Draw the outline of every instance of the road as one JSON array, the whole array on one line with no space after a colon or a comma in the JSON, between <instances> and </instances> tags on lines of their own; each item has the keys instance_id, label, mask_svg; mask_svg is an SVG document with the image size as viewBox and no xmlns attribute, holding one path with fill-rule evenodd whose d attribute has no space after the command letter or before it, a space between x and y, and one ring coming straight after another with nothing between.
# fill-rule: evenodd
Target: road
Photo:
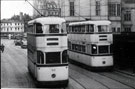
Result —
<instances>
[{"instance_id":1,"label":"road","mask_svg":"<svg viewBox=\"0 0 135 89\"><path fill-rule=\"evenodd\" d=\"M1 52L1 87L4 88L36 88L35 84L32 77L30 75L27 68L27 49L23 49L19 46L15 46L13 40L9 40L3 39L1 41L5 46L5 50L2 54ZM75 65L71 64L69 64L69 84L67 88L65 89L135 89L135 76L130 76L116 71L110 72L92 72Z\"/></svg>"}]
</instances>

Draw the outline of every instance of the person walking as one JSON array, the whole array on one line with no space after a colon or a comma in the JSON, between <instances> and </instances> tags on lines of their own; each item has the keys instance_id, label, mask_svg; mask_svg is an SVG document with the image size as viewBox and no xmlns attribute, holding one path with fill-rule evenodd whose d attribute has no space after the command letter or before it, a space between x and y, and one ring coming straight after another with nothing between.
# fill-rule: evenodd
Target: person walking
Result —
<instances>
[{"instance_id":1,"label":"person walking","mask_svg":"<svg viewBox=\"0 0 135 89\"><path fill-rule=\"evenodd\" d=\"M1 48L3 54L4 51L4 47L5 47L2 43Z\"/></svg>"}]
</instances>

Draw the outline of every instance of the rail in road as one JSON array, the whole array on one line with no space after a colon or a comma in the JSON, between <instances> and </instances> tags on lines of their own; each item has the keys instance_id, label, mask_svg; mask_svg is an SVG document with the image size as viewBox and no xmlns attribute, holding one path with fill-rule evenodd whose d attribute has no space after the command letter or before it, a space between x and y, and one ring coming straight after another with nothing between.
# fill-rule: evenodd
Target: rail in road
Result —
<instances>
[{"instance_id":1,"label":"rail in road","mask_svg":"<svg viewBox=\"0 0 135 89\"><path fill-rule=\"evenodd\" d=\"M13 42L13 40L2 40L2 44L3 42L5 45L5 49L4 53L1 53L1 87L4 88L36 88L36 87L32 78L29 74L28 72L27 65L27 50L25 49L23 49L19 46L15 46ZM69 64L69 84L67 88L64 89L135 89L135 77L124 74L120 72L115 71L111 72L92 72L88 70L82 68L78 66L71 64ZM61 89L63 89L62 87Z\"/></svg>"}]
</instances>

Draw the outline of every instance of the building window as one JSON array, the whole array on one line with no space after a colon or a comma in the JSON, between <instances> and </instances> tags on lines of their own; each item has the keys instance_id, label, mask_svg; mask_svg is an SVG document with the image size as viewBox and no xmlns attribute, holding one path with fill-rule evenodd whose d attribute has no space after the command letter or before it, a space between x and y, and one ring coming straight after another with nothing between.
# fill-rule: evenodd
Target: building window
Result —
<instances>
[{"instance_id":1,"label":"building window","mask_svg":"<svg viewBox=\"0 0 135 89\"><path fill-rule=\"evenodd\" d=\"M124 21L131 21L131 13L132 12L128 11L124 14Z\"/></svg>"},{"instance_id":2,"label":"building window","mask_svg":"<svg viewBox=\"0 0 135 89\"><path fill-rule=\"evenodd\" d=\"M124 32L131 32L131 26L124 26Z\"/></svg>"},{"instance_id":3,"label":"building window","mask_svg":"<svg viewBox=\"0 0 135 89\"><path fill-rule=\"evenodd\" d=\"M7 27L7 33L9 29Z\"/></svg>"},{"instance_id":4,"label":"building window","mask_svg":"<svg viewBox=\"0 0 135 89\"><path fill-rule=\"evenodd\" d=\"M96 16L100 16L100 1L96 1Z\"/></svg>"},{"instance_id":5,"label":"building window","mask_svg":"<svg viewBox=\"0 0 135 89\"><path fill-rule=\"evenodd\" d=\"M117 30L117 32L121 32L120 29L120 27L118 27Z\"/></svg>"},{"instance_id":6,"label":"building window","mask_svg":"<svg viewBox=\"0 0 135 89\"><path fill-rule=\"evenodd\" d=\"M121 14L120 15L121 11L121 5L119 4L114 3L110 3L109 6L108 11L109 9L109 16L120 16Z\"/></svg>"},{"instance_id":7,"label":"building window","mask_svg":"<svg viewBox=\"0 0 135 89\"><path fill-rule=\"evenodd\" d=\"M117 4L117 16L118 16L122 15L120 14L121 12L121 8L120 4Z\"/></svg>"},{"instance_id":8,"label":"building window","mask_svg":"<svg viewBox=\"0 0 135 89\"><path fill-rule=\"evenodd\" d=\"M131 4L135 3L135 0L124 0L125 3Z\"/></svg>"},{"instance_id":9,"label":"building window","mask_svg":"<svg viewBox=\"0 0 135 89\"><path fill-rule=\"evenodd\" d=\"M74 8L74 2L70 2L70 16L74 16L75 11Z\"/></svg>"},{"instance_id":10,"label":"building window","mask_svg":"<svg viewBox=\"0 0 135 89\"><path fill-rule=\"evenodd\" d=\"M114 27L112 27L112 32L116 32L116 28Z\"/></svg>"},{"instance_id":11,"label":"building window","mask_svg":"<svg viewBox=\"0 0 135 89\"><path fill-rule=\"evenodd\" d=\"M109 16L116 16L116 4L109 4L109 10L108 8L109 12Z\"/></svg>"}]
</instances>

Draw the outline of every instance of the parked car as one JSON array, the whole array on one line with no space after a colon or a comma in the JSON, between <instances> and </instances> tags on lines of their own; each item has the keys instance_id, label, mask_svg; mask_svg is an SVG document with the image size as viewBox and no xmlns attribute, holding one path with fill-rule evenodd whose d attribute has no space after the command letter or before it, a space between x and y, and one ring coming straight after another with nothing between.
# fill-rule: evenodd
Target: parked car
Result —
<instances>
[{"instance_id":1,"label":"parked car","mask_svg":"<svg viewBox=\"0 0 135 89\"><path fill-rule=\"evenodd\" d=\"M21 43L21 39L15 39L14 41L15 45L19 45L20 47Z\"/></svg>"},{"instance_id":2,"label":"parked car","mask_svg":"<svg viewBox=\"0 0 135 89\"><path fill-rule=\"evenodd\" d=\"M21 45L22 37L21 35L16 35L14 41L15 45L19 45L20 46Z\"/></svg>"},{"instance_id":3,"label":"parked car","mask_svg":"<svg viewBox=\"0 0 135 89\"><path fill-rule=\"evenodd\" d=\"M28 38L24 37L21 42L21 48L27 48L27 39Z\"/></svg>"}]
</instances>

